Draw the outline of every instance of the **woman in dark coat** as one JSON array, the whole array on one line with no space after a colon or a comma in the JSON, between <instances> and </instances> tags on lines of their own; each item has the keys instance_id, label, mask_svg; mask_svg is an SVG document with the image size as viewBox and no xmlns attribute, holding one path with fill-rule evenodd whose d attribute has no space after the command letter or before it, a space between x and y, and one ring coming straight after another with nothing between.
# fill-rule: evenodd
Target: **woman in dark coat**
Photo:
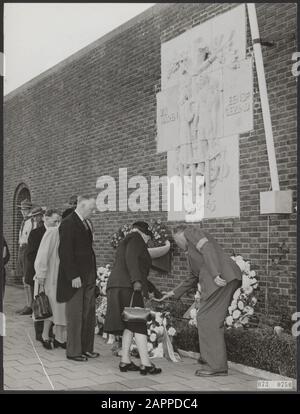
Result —
<instances>
[{"instance_id":1,"label":"woman in dark coat","mask_svg":"<svg viewBox=\"0 0 300 414\"><path fill-rule=\"evenodd\" d=\"M115 262L107 284L107 309L104 330L105 332L116 335L122 335L122 358L119 367L121 372L134 371L140 370L141 375L152 374L159 374L162 370L155 367L151 362L148 355L147 340L147 327L146 322L124 322L122 319L122 313L125 307L129 307L132 296L133 298L132 307L144 307L143 296L148 297L147 279L151 265L151 259L147 247L147 243L152 234L147 223L139 221L133 224L133 230L120 244L117 250L116 255ZM135 341L140 355L141 363L140 367L136 366L130 359L130 349L134 335Z\"/></svg>"}]
</instances>

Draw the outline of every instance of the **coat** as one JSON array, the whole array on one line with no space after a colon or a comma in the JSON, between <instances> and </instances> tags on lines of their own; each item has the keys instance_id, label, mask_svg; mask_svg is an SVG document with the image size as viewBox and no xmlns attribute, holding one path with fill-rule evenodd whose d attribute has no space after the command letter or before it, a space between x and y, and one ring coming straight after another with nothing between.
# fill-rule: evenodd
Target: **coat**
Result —
<instances>
[{"instance_id":1,"label":"coat","mask_svg":"<svg viewBox=\"0 0 300 414\"><path fill-rule=\"evenodd\" d=\"M34 282L33 277L34 279L35 273L34 264L36 257L40 244L45 232L46 232L46 228L43 223L43 225L35 229L31 230L28 239L28 244L26 248L25 255L25 282L29 285L33 286Z\"/></svg>"},{"instance_id":2,"label":"coat","mask_svg":"<svg viewBox=\"0 0 300 414\"><path fill-rule=\"evenodd\" d=\"M235 279L240 280L242 279L241 271L237 264L225 253L223 249L211 235L198 227L194 227L185 229L184 234L187 241L187 254L190 271L190 275L173 290L175 295L174 297L176 300L193 287L196 287L198 282L201 287L201 297L204 301L219 288L214 281L215 277L219 275L229 283L231 281Z\"/></svg>"},{"instance_id":3,"label":"coat","mask_svg":"<svg viewBox=\"0 0 300 414\"><path fill-rule=\"evenodd\" d=\"M65 303L58 303L56 299L57 283L59 264L58 248L59 244L59 231L58 227L49 227L46 231L40 244L34 265L36 274L35 278L41 279L45 279L44 290L49 299L53 315L52 319L55 325L66 325ZM35 285L35 291L39 290ZM38 283L36 279L36 283Z\"/></svg>"},{"instance_id":4,"label":"coat","mask_svg":"<svg viewBox=\"0 0 300 414\"><path fill-rule=\"evenodd\" d=\"M75 211L63 219L59 227L60 242L58 250L59 259L60 259L58 275L57 292L57 301L60 303L69 301L78 289L72 287L72 280L80 276L82 284L85 284L92 273L96 283L96 263L95 254L93 248L93 239L92 232L86 229L82 221Z\"/></svg>"},{"instance_id":5,"label":"coat","mask_svg":"<svg viewBox=\"0 0 300 414\"><path fill-rule=\"evenodd\" d=\"M116 252L115 260L107 285L107 289L115 287L119 287L132 288L134 282L139 281L142 285L142 290L145 297L148 297L148 290L147 277L148 277L151 265L151 258L147 248L147 246L142 237L138 232L130 232L120 244Z\"/></svg>"}]
</instances>

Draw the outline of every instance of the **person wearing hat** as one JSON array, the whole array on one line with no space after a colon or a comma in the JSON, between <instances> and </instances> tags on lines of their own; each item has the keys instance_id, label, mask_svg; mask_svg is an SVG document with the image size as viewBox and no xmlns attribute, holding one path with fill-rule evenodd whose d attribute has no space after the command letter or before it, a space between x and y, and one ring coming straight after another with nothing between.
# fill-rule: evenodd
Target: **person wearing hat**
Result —
<instances>
[{"instance_id":1,"label":"person wearing hat","mask_svg":"<svg viewBox=\"0 0 300 414\"><path fill-rule=\"evenodd\" d=\"M41 207L34 207L31 211L28 216L30 219L34 220L34 227L31 231L28 237L28 241L27 246L25 252L25 267L24 280L26 285L30 287L30 307L32 310L33 295L33 291L34 285L33 278L35 274L34 267L34 263L37 252L41 241L46 229L43 222L44 209ZM36 338L36 340L42 341L43 321L35 321L34 323Z\"/></svg>"},{"instance_id":2,"label":"person wearing hat","mask_svg":"<svg viewBox=\"0 0 300 414\"><path fill-rule=\"evenodd\" d=\"M148 297L148 288L147 279L151 265L151 258L147 248L147 243L151 237L152 233L147 223L142 221L138 221L133 224L133 229L119 245L116 253L115 260L107 285L107 310L104 327L104 332L119 336L122 335L122 358L119 366L120 372L135 371L139 371L143 375L161 373L161 369L154 366L149 359L147 341L147 328L146 321L136 322L124 322L122 319L122 313L125 307L129 307L132 299L132 307L144 307L143 296ZM130 349L132 342L134 336L141 361L140 367L136 365L131 361L130 354Z\"/></svg>"},{"instance_id":3,"label":"person wearing hat","mask_svg":"<svg viewBox=\"0 0 300 414\"><path fill-rule=\"evenodd\" d=\"M242 280L242 275L239 267L208 232L197 226L178 225L173 231L173 236L178 247L185 251L187 256L190 272L189 276L171 291L165 294L162 299L155 299L159 301L172 297L177 300L185 293L194 287L199 283L201 288L201 296L200 305L197 314L197 321L201 359L203 360L202 368L196 371L194 375L202 377L221 376L228 374L228 369L225 340L224 337L224 321L234 293L241 286Z\"/></svg>"},{"instance_id":4,"label":"person wearing hat","mask_svg":"<svg viewBox=\"0 0 300 414\"><path fill-rule=\"evenodd\" d=\"M24 288L25 298L25 306L22 310L16 311L21 315L31 315L32 311L31 305L32 303L32 299L30 286L25 281L26 262L26 258L25 254L28 242L28 238L31 231L36 227L36 223L33 218L33 217L29 215L33 207L32 203L28 199L24 199L18 206L21 210L23 218L19 232L19 247L17 263L17 272L18 276L21 276Z\"/></svg>"}]
</instances>

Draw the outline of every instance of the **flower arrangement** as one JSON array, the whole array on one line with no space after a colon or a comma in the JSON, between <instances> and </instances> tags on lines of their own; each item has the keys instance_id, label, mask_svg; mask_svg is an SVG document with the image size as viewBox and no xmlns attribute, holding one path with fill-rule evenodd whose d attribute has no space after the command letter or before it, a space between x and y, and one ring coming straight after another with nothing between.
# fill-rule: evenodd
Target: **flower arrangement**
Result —
<instances>
[{"instance_id":1,"label":"flower arrangement","mask_svg":"<svg viewBox=\"0 0 300 414\"><path fill-rule=\"evenodd\" d=\"M164 356L164 344L166 333L172 345L174 336L176 335L176 330L172 324L170 312L163 311L165 312L152 312L152 320L147 324L148 344L148 350L150 358L160 358ZM135 342L133 340L133 344L131 346L131 353L133 356L137 356L138 352Z\"/></svg>"},{"instance_id":2,"label":"flower arrangement","mask_svg":"<svg viewBox=\"0 0 300 414\"><path fill-rule=\"evenodd\" d=\"M164 246L168 238L168 234L166 226L162 223L160 219L156 220L153 220L148 224L153 234L153 238L149 240L148 245L150 247L157 247ZM132 229L132 225L126 224L117 229L119 230L113 234L111 241L111 245L113 248L117 248L122 240L129 234Z\"/></svg>"},{"instance_id":3,"label":"flower arrangement","mask_svg":"<svg viewBox=\"0 0 300 414\"><path fill-rule=\"evenodd\" d=\"M242 272L242 286L235 291L231 304L228 309L228 315L225 321L225 326L228 328L238 328L247 326L249 323L249 319L254 313L254 309L257 302L254 292L258 287L258 282L256 278L256 271L251 270L249 262L244 260L242 256L233 256L232 258L237 264L240 268Z\"/></svg>"},{"instance_id":4,"label":"flower arrangement","mask_svg":"<svg viewBox=\"0 0 300 414\"><path fill-rule=\"evenodd\" d=\"M97 279L96 283L99 288L100 294L100 295L105 296L106 296L106 292L107 282L111 272L111 268L110 264L108 264L104 267L99 267L97 270Z\"/></svg>"},{"instance_id":5,"label":"flower arrangement","mask_svg":"<svg viewBox=\"0 0 300 414\"><path fill-rule=\"evenodd\" d=\"M98 286L100 294L96 301L96 318L97 324L96 328L95 333L99 333L104 324L105 318L106 317L107 303L106 291L108 278L111 272L111 267L108 263L105 267L99 267L97 270L97 276L96 285Z\"/></svg>"}]
</instances>

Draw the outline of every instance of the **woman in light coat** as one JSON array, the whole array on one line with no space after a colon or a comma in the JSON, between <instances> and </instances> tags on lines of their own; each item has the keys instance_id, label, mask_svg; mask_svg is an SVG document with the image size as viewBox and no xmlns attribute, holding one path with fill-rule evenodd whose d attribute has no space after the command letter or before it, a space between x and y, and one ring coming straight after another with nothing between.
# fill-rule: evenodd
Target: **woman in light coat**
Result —
<instances>
[{"instance_id":1,"label":"woman in light coat","mask_svg":"<svg viewBox=\"0 0 300 414\"><path fill-rule=\"evenodd\" d=\"M52 323L54 323L54 331L55 335L54 346L55 348L59 347L66 348L66 326L65 303L58 303L56 299L57 286L57 282L59 263L58 249L59 243L59 235L58 226L54 227L48 227L43 237L35 260L36 282L35 291L44 287L45 294L48 296L53 315L52 317L44 321L43 339L49 341L49 333Z\"/></svg>"}]
</instances>

